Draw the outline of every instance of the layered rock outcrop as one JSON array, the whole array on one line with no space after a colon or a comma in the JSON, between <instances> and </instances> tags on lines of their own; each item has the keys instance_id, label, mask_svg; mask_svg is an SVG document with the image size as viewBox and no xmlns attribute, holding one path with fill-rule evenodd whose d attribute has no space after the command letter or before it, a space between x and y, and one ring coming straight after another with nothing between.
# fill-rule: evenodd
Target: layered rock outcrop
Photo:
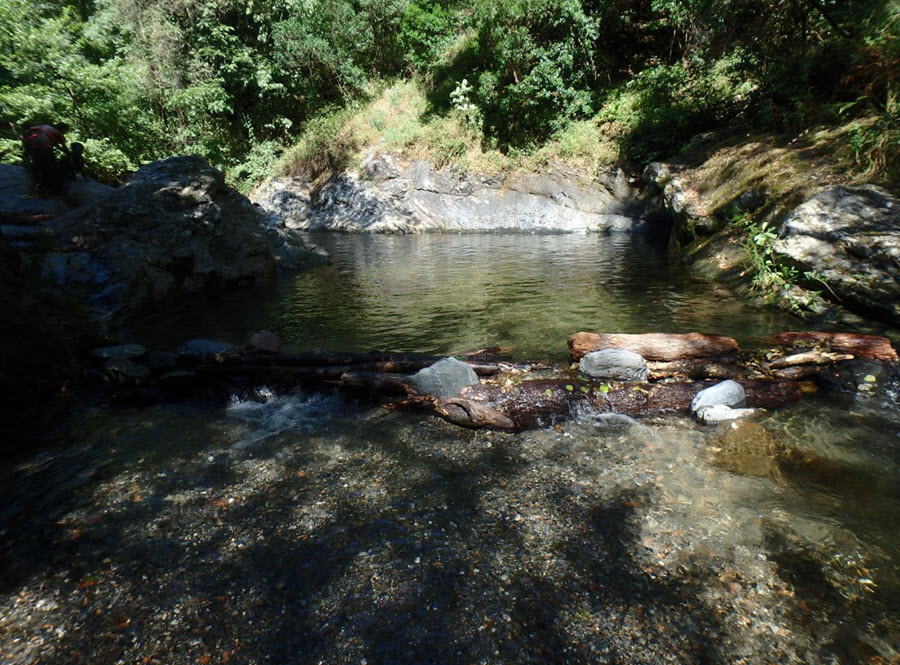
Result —
<instances>
[{"instance_id":1,"label":"layered rock outcrop","mask_svg":"<svg viewBox=\"0 0 900 665\"><path fill-rule=\"evenodd\" d=\"M288 228L309 231L319 230L380 233L466 232L584 233L629 233L655 229L653 224L643 219L639 191L619 169L594 180L558 169L551 169L545 174L514 175L503 178L464 173L452 168L437 170L421 160L406 166L398 166L390 156L383 155L368 161L362 173L346 172L315 185L300 179L278 178L268 181L250 196L262 208L283 218Z\"/></svg>"}]
</instances>

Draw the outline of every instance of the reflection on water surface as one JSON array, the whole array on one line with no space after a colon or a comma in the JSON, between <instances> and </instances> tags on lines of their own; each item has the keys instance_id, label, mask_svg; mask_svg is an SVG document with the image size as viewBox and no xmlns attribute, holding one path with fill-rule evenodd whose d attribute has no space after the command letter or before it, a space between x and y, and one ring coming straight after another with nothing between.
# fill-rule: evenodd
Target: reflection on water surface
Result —
<instances>
[{"instance_id":1,"label":"reflection on water surface","mask_svg":"<svg viewBox=\"0 0 900 665\"><path fill-rule=\"evenodd\" d=\"M666 250L640 239L578 235L421 235L405 236L320 234L309 237L332 253L335 265L310 270L289 278L277 289L230 294L211 307L191 307L149 323L131 337L151 342L180 343L187 334L239 342L263 327L277 332L290 346L301 349L418 351L450 354L490 345L509 347L516 358L565 360L567 338L576 331L647 332L716 332L747 342L774 331L802 328L803 323L779 313L750 306L723 288L693 279L668 259Z\"/></svg>"}]
</instances>

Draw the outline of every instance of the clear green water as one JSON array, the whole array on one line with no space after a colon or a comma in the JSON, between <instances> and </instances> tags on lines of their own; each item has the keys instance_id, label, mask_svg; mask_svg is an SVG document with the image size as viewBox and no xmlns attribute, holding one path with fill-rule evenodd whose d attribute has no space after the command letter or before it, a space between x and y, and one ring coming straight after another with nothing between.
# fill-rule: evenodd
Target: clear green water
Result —
<instances>
[{"instance_id":1,"label":"clear green water","mask_svg":"<svg viewBox=\"0 0 900 665\"><path fill-rule=\"evenodd\" d=\"M0 533L4 538L0 592L0 660L5 663L226 662L321 663L794 663L832 665L897 662L900 652L900 402L896 386L874 396L815 395L758 421L771 438L811 460L792 469L754 477L731 472L712 463L725 429L701 427L687 418L657 418L620 430L585 416L550 429L518 434L471 432L423 415L389 412L327 392L235 396L228 404L182 404L89 411L52 439L51 448L0 477ZM798 328L798 321L752 307L713 285L692 280L667 262L664 252L640 241L579 236L326 236L315 239L334 253L335 265L297 275L274 289L239 294L160 317L131 336L149 343L175 344L194 336L239 342L261 327L277 331L292 348L416 350L441 353L501 344L516 357L565 361L566 339L575 331L703 331L731 335L747 346L770 332Z\"/></svg>"},{"instance_id":2,"label":"clear green water","mask_svg":"<svg viewBox=\"0 0 900 665\"><path fill-rule=\"evenodd\" d=\"M289 346L302 349L419 351L448 354L493 345L507 347L515 358L564 360L568 337L577 331L618 332L712 332L732 336L745 344L772 332L802 328L802 322L780 313L749 306L723 288L694 279L668 260L665 250L639 239L577 235L419 235L405 236L321 234L309 238L332 253L335 265L311 270L290 278L276 291L261 291L220 299L213 310L197 307L174 313L142 329L138 339L178 343L186 334L240 341L263 327L277 332Z\"/></svg>"}]
</instances>

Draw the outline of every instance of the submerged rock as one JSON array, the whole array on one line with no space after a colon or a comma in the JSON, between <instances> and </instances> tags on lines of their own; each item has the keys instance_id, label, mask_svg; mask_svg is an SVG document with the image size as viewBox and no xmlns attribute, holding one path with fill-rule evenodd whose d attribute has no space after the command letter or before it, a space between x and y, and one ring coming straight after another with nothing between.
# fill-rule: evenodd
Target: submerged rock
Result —
<instances>
[{"instance_id":1,"label":"submerged rock","mask_svg":"<svg viewBox=\"0 0 900 665\"><path fill-rule=\"evenodd\" d=\"M758 413L758 409L746 408L734 408L720 404L703 408L697 411L697 416L703 423L710 424L715 424L748 418Z\"/></svg>"},{"instance_id":2,"label":"submerged rock","mask_svg":"<svg viewBox=\"0 0 900 665\"><path fill-rule=\"evenodd\" d=\"M104 372L111 378L119 383L126 384L137 383L147 378L150 374L150 370L143 365L135 362L124 356L117 356L106 361L103 366Z\"/></svg>"},{"instance_id":3,"label":"submerged rock","mask_svg":"<svg viewBox=\"0 0 900 665\"><path fill-rule=\"evenodd\" d=\"M727 470L744 475L765 476L778 474L779 466L786 452L786 446L776 440L761 424L745 421L727 426L712 454L712 460L714 464Z\"/></svg>"},{"instance_id":4,"label":"submerged rock","mask_svg":"<svg viewBox=\"0 0 900 665\"><path fill-rule=\"evenodd\" d=\"M420 394L431 395L444 398L456 397L465 386L480 384L477 375L471 366L452 357L443 359L407 378L406 383L412 387Z\"/></svg>"},{"instance_id":5,"label":"submerged rock","mask_svg":"<svg viewBox=\"0 0 900 665\"><path fill-rule=\"evenodd\" d=\"M247 350L252 353L278 353L282 347L283 343L279 336L267 330L262 330L253 334L247 342Z\"/></svg>"},{"instance_id":6,"label":"submerged rock","mask_svg":"<svg viewBox=\"0 0 900 665\"><path fill-rule=\"evenodd\" d=\"M589 376L596 378L606 378L624 381L646 381L649 373L647 362L643 357L636 353L630 351L618 349L606 349L598 351L591 352L583 356L579 364L579 370Z\"/></svg>"}]
</instances>

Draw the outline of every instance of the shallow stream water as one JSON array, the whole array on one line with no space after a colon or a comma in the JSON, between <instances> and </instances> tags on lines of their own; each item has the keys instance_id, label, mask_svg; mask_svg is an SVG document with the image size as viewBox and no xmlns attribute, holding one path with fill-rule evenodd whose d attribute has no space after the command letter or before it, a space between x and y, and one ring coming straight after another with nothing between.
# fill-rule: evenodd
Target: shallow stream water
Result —
<instances>
[{"instance_id":1,"label":"shallow stream water","mask_svg":"<svg viewBox=\"0 0 900 665\"><path fill-rule=\"evenodd\" d=\"M390 412L328 392L234 396L230 402L87 409L48 443L48 450L3 472L0 530L4 542L0 586L0 663L716 663L896 663L900 657L900 484L900 414L896 386L866 397L822 393L767 415L748 434L794 452L793 462L754 476L736 472L720 458L730 428L701 427L686 418L662 417L631 424L585 416L545 430L515 434L467 431L427 416ZM713 285L688 279L660 250L640 241L582 236L332 236L317 238L335 255L335 266L305 272L275 289L221 299L213 308L181 310L129 334L152 345L203 336L238 342L262 327L276 331L294 348L414 350L444 354L500 344L515 358L565 362L567 337L578 330L631 332L696 330L730 335L750 347L768 333L798 328L797 321L752 307Z\"/></svg>"}]
</instances>

